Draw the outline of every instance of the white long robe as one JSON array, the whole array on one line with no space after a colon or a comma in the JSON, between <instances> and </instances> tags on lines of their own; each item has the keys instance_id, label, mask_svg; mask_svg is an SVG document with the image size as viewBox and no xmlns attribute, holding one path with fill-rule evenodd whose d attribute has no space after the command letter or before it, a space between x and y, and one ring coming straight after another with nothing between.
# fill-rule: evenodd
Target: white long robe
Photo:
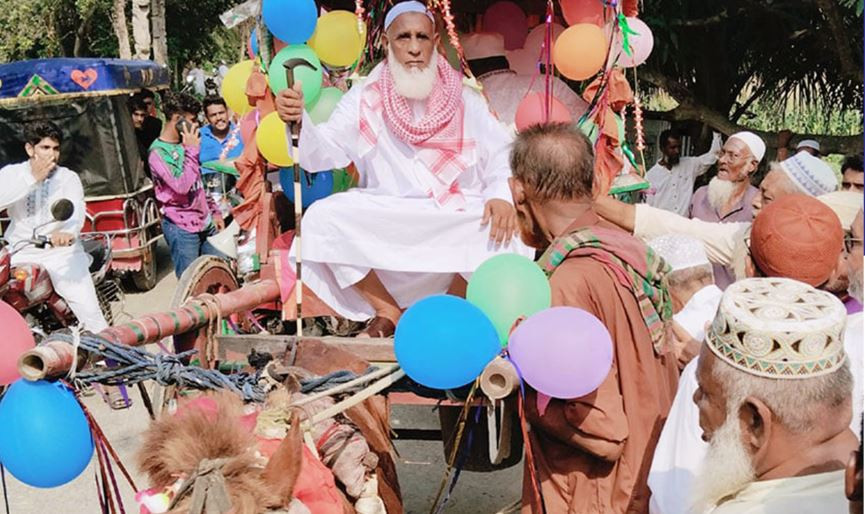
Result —
<instances>
[{"instance_id":1,"label":"white long robe","mask_svg":"<svg viewBox=\"0 0 865 514\"><path fill-rule=\"evenodd\" d=\"M484 100L478 93L464 86L464 136L476 140L475 161L457 180L467 203L462 211L439 208L427 194L429 175L415 155L415 149L397 138L385 127L379 132L376 146L361 156L359 149L359 118L361 93L365 83L355 85L341 100L328 121L316 126L304 111L299 147L299 163L306 171L317 172L344 167L353 161L360 175L360 187L315 202L305 213L302 224L303 281L322 300L342 316L359 322L375 315L372 308L352 287L373 269L400 306L404 308L429 295L445 292L457 272L467 277L485 260L499 253L512 252L531 257L534 251L515 239L499 249L489 242L489 227L481 227L484 204L491 199L512 200L506 180L510 177L509 154L512 136L491 114ZM423 115L424 103L411 102L416 119Z\"/></svg>"},{"instance_id":2,"label":"white long robe","mask_svg":"<svg viewBox=\"0 0 865 514\"><path fill-rule=\"evenodd\" d=\"M0 209L6 209L11 219L9 230L4 236L13 249L19 243L30 239L35 228L40 235L48 235L57 230L70 233L77 238L83 226L85 217L85 206L83 189L78 174L60 165L44 180L37 183L32 175L29 161L8 165L0 169ZM72 245L65 247L47 247L41 250L31 245L12 255L12 264L35 263L47 270L55 290L68 304L85 329L95 332L101 331L108 325L100 309L94 286L89 272L90 258L84 251L82 245L76 240ZM52 221L51 205L62 197L70 200L74 206L73 216L64 222Z\"/></svg>"}]
</instances>

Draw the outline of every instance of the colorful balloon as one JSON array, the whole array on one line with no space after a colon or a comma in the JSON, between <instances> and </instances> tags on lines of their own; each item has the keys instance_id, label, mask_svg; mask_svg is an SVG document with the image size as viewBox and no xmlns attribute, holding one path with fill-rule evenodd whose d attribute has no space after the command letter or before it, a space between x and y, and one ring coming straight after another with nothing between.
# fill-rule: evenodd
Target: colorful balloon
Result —
<instances>
[{"instance_id":1,"label":"colorful balloon","mask_svg":"<svg viewBox=\"0 0 865 514\"><path fill-rule=\"evenodd\" d=\"M35 341L32 333L26 321L17 310L4 302L0 301L0 327L3 327L4 335L0 357L0 385L8 385L20 378L17 366L18 359L21 355L35 346Z\"/></svg>"},{"instance_id":2,"label":"colorful balloon","mask_svg":"<svg viewBox=\"0 0 865 514\"><path fill-rule=\"evenodd\" d=\"M35 487L47 488L59 486L71 481L87 468L92 457L94 446L88 422L72 391L60 382L37 381L33 382L22 379L12 384L0 402L0 461L12 475L22 482Z\"/></svg>"},{"instance_id":3,"label":"colorful balloon","mask_svg":"<svg viewBox=\"0 0 865 514\"><path fill-rule=\"evenodd\" d=\"M623 38L621 32L617 34L615 51L620 54L617 63L621 67L627 68L639 66L647 60L653 50L654 40L651 29L641 20L635 17L627 17L628 27L637 34L629 34L628 40L631 50L631 56L627 55L622 48L623 44Z\"/></svg>"},{"instance_id":4,"label":"colorful balloon","mask_svg":"<svg viewBox=\"0 0 865 514\"><path fill-rule=\"evenodd\" d=\"M528 32L528 22L525 12L515 3L507 0L503 0L490 5L485 12L483 16L483 30L486 32L496 32L502 34L505 40L505 47L508 51L523 48Z\"/></svg>"},{"instance_id":5,"label":"colorful balloon","mask_svg":"<svg viewBox=\"0 0 865 514\"><path fill-rule=\"evenodd\" d=\"M342 91L335 87L328 87L322 89L320 94L317 100L308 110L309 115L313 122L317 124L327 121L339 102L343 95Z\"/></svg>"},{"instance_id":6,"label":"colorful balloon","mask_svg":"<svg viewBox=\"0 0 865 514\"><path fill-rule=\"evenodd\" d=\"M296 44L305 43L314 33L318 16L318 12L314 0L263 0L262 9L262 18L267 27L274 36L289 44Z\"/></svg>"},{"instance_id":7,"label":"colorful balloon","mask_svg":"<svg viewBox=\"0 0 865 514\"><path fill-rule=\"evenodd\" d=\"M291 59L300 58L305 60L313 65L314 69L303 65L295 66L294 71L294 78L296 82L300 81L304 97L304 103L307 108L317 100L321 90L323 76L321 63L313 50L305 44L288 45L278 52L271 62L268 71L268 79L272 92L276 94L288 87L286 72L284 64Z\"/></svg>"},{"instance_id":8,"label":"colorful balloon","mask_svg":"<svg viewBox=\"0 0 865 514\"><path fill-rule=\"evenodd\" d=\"M257 35L257 28L253 28L251 32L249 41L247 47L247 51L249 59L254 59L259 53L259 45Z\"/></svg>"},{"instance_id":9,"label":"colorful balloon","mask_svg":"<svg viewBox=\"0 0 865 514\"><path fill-rule=\"evenodd\" d=\"M565 21L569 26L584 23L590 23L598 26L602 26L616 14L611 7L606 7L604 0L561 0L560 4Z\"/></svg>"},{"instance_id":10,"label":"colorful balloon","mask_svg":"<svg viewBox=\"0 0 865 514\"><path fill-rule=\"evenodd\" d=\"M572 121L570 113L565 105L553 96L550 100L551 106L549 118L547 115L545 97L545 93L541 92L531 92L519 103L515 116L515 124L518 132L534 125L552 123L569 123Z\"/></svg>"},{"instance_id":11,"label":"colorful balloon","mask_svg":"<svg viewBox=\"0 0 865 514\"><path fill-rule=\"evenodd\" d=\"M519 325L509 337L508 354L517 367L522 378L536 390L553 398L570 399L582 397L596 390L608 375L612 364L613 348L610 334L600 320L588 312L574 307L553 307L533 315Z\"/></svg>"},{"instance_id":12,"label":"colorful balloon","mask_svg":"<svg viewBox=\"0 0 865 514\"><path fill-rule=\"evenodd\" d=\"M397 325L394 342L394 349L398 363L410 378L422 385L437 389L454 389L474 381L500 350L496 330L485 314L477 307L463 299L447 295L439 295L425 298L414 304L405 312Z\"/></svg>"},{"instance_id":13,"label":"colorful balloon","mask_svg":"<svg viewBox=\"0 0 865 514\"><path fill-rule=\"evenodd\" d=\"M277 166L284 167L291 166L293 162L288 146L287 126L278 116L277 112L272 112L263 118L258 127L256 134L256 142L259 151L268 162Z\"/></svg>"},{"instance_id":14,"label":"colorful balloon","mask_svg":"<svg viewBox=\"0 0 865 514\"><path fill-rule=\"evenodd\" d=\"M334 171L315 172L308 174L310 180L308 182L305 177L301 177L301 202L304 209L308 207L316 201L331 195L334 188ZM293 203L295 199L293 176L293 168L281 168L279 174L279 180L283 190L283 194Z\"/></svg>"},{"instance_id":15,"label":"colorful balloon","mask_svg":"<svg viewBox=\"0 0 865 514\"><path fill-rule=\"evenodd\" d=\"M511 329L518 318L527 317L551 306L551 290L547 277L538 265L526 257L515 254L502 254L491 258L481 264L472 275L468 283L466 299L486 314L497 331L499 342L505 347Z\"/></svg>"},{"instance_id":16,"label":"colorful balloon","mask_svg":"<svg viewBox=\"0 0 865 514\"><path fill-rule=\"evenodd\" d=\"M596 25L583 23L568 27L557 39L553 51L553 60L557 69L566 77L573 80L585 80L594 76L604 66L607 52L607 43L602 29Z\"/></svg>"},{"instance_id":17,"label":"colorful balloon","mask_svg":"<svg viewBox=\"0 0 865 514\"><path fill-rule=\"evenodd\" d=\"M240 116L251 111L254 107L250 106L248 98L246 94L246 86L255 64L254 60L244 60L232 66L228 71L221 84L221 95L225 100L229 108Z\"/></svg>"},{"instance_id":18,"label":"colorful balloon","mask_svg":"<svg viewBox=\"0 0 865 514\"><path fill-rule=\"evenodd\" d=\"M316 53L322 62L332 67L344 67L352 65L360 56L366 41L366 24L360 24L360 33L357 18L353 12L342 10L335 10L326 13L319 18L315 31L308 44Z\"/></svg>"}]
</instances>

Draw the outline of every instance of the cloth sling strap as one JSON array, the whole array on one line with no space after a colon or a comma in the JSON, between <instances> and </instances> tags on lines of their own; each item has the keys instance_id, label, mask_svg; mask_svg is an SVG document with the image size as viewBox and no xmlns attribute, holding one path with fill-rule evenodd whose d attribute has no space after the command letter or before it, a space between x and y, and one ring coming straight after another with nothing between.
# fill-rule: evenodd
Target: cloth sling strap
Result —
<instances>
[{"instance_id":1,"label":"cloth sling strap","mask_svg":"<svg viewBox=\"0 0 865 514\"><path fill-rule=\"evenodd\" d=\"M613 272L619 282L634 294L650 334L656 354L661 354L664 335L664 322L672 317L672 308L669 292L663 284L663 278L670 270L669 265L649 247L638 240L620 231L596 226L574 231L555 240L540 259L538 263L548 277L571 255L587 256L600 262Z\"/></svg>"}]
</instances>

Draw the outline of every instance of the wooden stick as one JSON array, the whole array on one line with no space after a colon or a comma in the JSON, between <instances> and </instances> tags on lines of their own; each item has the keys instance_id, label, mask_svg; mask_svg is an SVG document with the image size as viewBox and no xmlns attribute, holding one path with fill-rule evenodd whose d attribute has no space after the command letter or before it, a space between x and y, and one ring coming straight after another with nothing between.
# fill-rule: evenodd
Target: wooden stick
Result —
<instances>
[{"instance_id":1,"label":"wooden stick","mask_svg":"<svg viewBox=\"0 0 865 514\"><path fill-rule=\"evenodd\" d=\"M303 405L327 396L333 395L353 387L356 385L380 378L397 370L399 366L395 364L383 367L371 373L360 376L348 382L339 385L327 390L305 397L291 404L291 406L298 406Z\"/></svg>"}]
</instances>

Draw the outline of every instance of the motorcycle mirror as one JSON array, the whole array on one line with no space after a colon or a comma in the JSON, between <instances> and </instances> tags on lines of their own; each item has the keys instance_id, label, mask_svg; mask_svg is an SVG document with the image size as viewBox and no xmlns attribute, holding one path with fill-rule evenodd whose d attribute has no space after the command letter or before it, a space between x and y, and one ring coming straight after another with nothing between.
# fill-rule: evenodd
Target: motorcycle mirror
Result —
<instances>
[{"instance_id":1,"label":"motorcycle mirror","mask_svg":"<svg viewBox=\"0 0 865 514\"><path fill-rule=\"evenodd\" d=\"M53 217L55 221L65 221L71 218L75 209L73 203L67 199L63 198L54 202L51 207L52 218Z\"/></svg>"}]
</instances>

